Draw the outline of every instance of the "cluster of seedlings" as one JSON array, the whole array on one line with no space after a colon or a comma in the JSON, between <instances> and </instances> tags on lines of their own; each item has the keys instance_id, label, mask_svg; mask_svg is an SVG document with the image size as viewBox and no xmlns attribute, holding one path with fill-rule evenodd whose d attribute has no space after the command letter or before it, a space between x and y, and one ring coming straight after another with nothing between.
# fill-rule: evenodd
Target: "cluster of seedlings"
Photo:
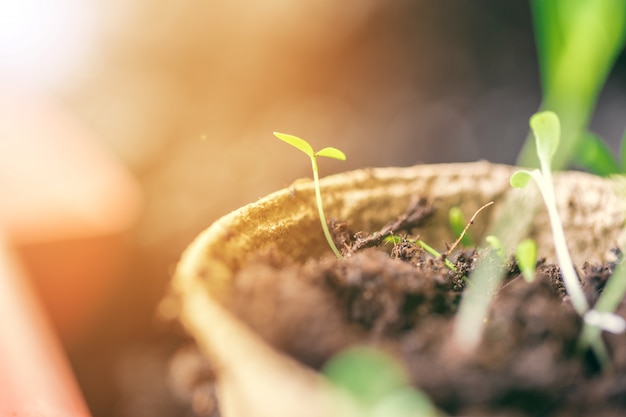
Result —
<instances>
[{"instance_id":1,"label":"cluster of seedlings","mask_svg":"<svg viewBox=\"0 0 626 417\"><path fill-rule=\"evenodd\" d=\"M569 252L561 220L557 208L552 178L551 161L558 147L560 136L560 120L554 112L546 111L531 116L530 126L534 136L540 168L533 170L518 170L510 178L511 187L524 188L533 180L536 184L547 209L562 282L573 307L584 323L578 346L581 353L591 349L604 370L611 367L610 356L601 337L603 332L621 333L626 331L626 320L614 313L626 294L626 266L620 261L594 306L589 305ZM507 258L497 236L489 236L484 240L490 249L469 276L463 278L471 290L464 292L457 315L454 338L458 345L470 351L477 347L481 339L485 321L498 283L492 276L502 276L504 271L493 266L503 263L494 262L492 257ZM330 377L345 388L360 395L369 390L379 389L386 395L376 397L385 405L390 398L399 398L395 409L369 404L368 409L369 416L389 416L396 412L405 413L409 410L421 410L423 415L438 415L426 396L412 389L394 377L387 387L365 387L350 376L386 360L368 351L357 350L347 352L331 360ZM381 236L385 243L396 245L407 243L418 246L434 257L442 260L451 271L459 273L449 256L458 245L473 247L477 246L467 231L480 211L493 203L486 203L467 223L460 208L454 207L449 212L449 225L458 239L442 254L421 239L394 235L392 230ZM324 234L333 253L340 259L344 256L337 247L329 230L323 210L317 162L317 156L346 160L345 154L338 149L330 147L315 152L309 143L298 137L281 133L274 133L278 138L297 148L309 156L312 165L317 206ZM536 243L530 239L525 239L517 243L513 256L524 279L530 283L534 280L538 257ZM378 410L382 408L387 411L380 413L370 410Z\"/></svg>"}]
</instances>

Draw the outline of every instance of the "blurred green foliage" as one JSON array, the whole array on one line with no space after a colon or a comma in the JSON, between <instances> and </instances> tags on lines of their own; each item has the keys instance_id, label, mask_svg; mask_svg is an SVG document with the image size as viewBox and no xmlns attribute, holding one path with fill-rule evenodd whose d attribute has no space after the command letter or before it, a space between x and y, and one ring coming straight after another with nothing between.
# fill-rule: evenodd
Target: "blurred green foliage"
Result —
<instances>
[{"instance_id":1,"label":"blurred green foliage","mask_svg":"<svg viewBox=\"0 0 626 417\"><path fill-rule=\"evenodd\" d=\"M562 125L562 141L553 161L553 169L560 170L573 163L598 174L607 175L621 170L621 165L616 161L607 145L600 139L587 131L599 94L610 72L626 41L626 0L530 0L534 23L543 95L541 110L551 110L558 114ZM533 137L529 134L518 159L518 165L536 167L538 164Z\"/></svg>"},{"instance_id":2,"label":"blurred green foliage","mask_svg":"<svg viewBox=\"0 0 626 417\"><path fill-rule=\"evenodd\" d=\"M412 388L409 384L408 376L402 366L391 356L378 349L364 346L357 346L345 350L334 356L324 367L323 372L331 383L354 399L359 408L357 413L359 417L436 417L440 414L425 394ZM338 414L353 417L354 413Z\"/></svg>"}]
</instances>

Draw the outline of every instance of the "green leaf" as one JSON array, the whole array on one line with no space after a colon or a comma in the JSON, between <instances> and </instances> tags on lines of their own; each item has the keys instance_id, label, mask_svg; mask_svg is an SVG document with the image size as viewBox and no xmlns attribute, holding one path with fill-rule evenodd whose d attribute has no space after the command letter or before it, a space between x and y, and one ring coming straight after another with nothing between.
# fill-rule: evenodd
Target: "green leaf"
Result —
<instances>
[{"instance_id":1,"label":"green leaf","mask_svg":"<svg viewBox=\"0 0 626 417\"><path fill-rule=\"evenodd\" d=\"M515 251L515 255L517 263L526 281L530 282L534 281L537 258L537 246L535 241L531 239L525 239L518 244Z\"/></svg>"},{"instance_id":2,"label":"green leaf","mask_svg":"<svg viewBox=\"0 0 626 417\"><path fill-rule=\"evenodd\" d=\"M398 237L398 236L391 235L384 238L383 242L386 243L398 244L402 242L402 238Z\"/></svg>"},{"instance_id":3,"label":"green leaf","mask_svg":"<svg viewBox=\"0 0 626 417\"><path fill-rule=\"evenodd\" d=\"M339 160L346 160L346 155L340 150L336 148L332 147L327 147L322 149L315 153L315 155L320 156L331 158Z\"/></svg>"},{"instance_id":4,"label":"green leaf","mask_svg":"<svg viewBox=\"0 0 626 417\"><path fill-rule=\"evenodd\" d=\"M486 244L487 243L500 257L504 257L504 249L500 240L497 236L493 235L489 235L485 237Z\"/></svg>"},{"instance_id":5,"label":"green leaf","mask_svg":"<svg viewBox=\"0 0 626 417\"><path fill-rule=\"evenodd\" d=\"M530 126L535 136L538 155L545 157L547 161L550 161L558 148L561 131L560 122L558 116L553 111L544 111L534 114L530 119Z\"/></svg>"},{"instance_id":6,"label":"green leaf","mask_svg":"<svg viewBox=\"0 0 626 417\"><path fill-rule=\"evenodd\" d=\"M611 150L601 138L589 132L585 132L580 139L576 152L575 161L584 168L597 175L606 176L620 172L620 167Z\"/></svg>"},{"instance_id":7,"label":"green leaf","mask_svg":"<svg viewBox=\"0 0 626 417\"><path fill-rule=\"evenodd\" d=\"M465 228L466 222L465 217L462 211L457 205L449 209L449 225L453 233L455 238L459 238L462 234ZM470 247L475 246L473 241L469 233L466 233L461 240L462 245L466 247Z\"/></svg>"},{"instance_id":8,"label":"green leaf","mask_svg":"<svg viewBox=\"0 0 626 417\"><path fill-rule=\"evenodd\" d=\"M395 359L379 350L368 347L353 347L339 353L331 358L329 362L323 367L323 372L331 382L349 392L362 403L371 406L393 392L407 385L408 380L405 372Z\"/></svg>"},{"instance_id":9,"label":"green leaf","mask_svg":"<svg viewBox=\"0 0 626 417\"><path fill-rule=\"evenodd\" d=\"M529 181L531 180L532 176L531 172L524 170L519 170L512 174L510 178L510 185L514 188L522 188L526 187Z\"/></svg>"},{"instance_id":10,"label":"green leaf","mask_svg":"<svg viewBox=\"0 0 626 417\"><path fill-rule=\"evenodd\" d=\"M311 145L306 141L296 136L282 133L278 132L274 132L274 135L278 138L291 145L297 148L312 158L316 156Z\"/></svg>"},{"instance_id":11,"label":"green leaf","mask_svg":"<svg viewBox=\"0 0 626 417\"><path fill-rule=\"evenodd\" d=\"M408 387L403 387L390 393L375 404L368 415L370 417L436 417L440 415L438 411L432 403L429 397L425 394Z\"/></svg>"}]
</instances>

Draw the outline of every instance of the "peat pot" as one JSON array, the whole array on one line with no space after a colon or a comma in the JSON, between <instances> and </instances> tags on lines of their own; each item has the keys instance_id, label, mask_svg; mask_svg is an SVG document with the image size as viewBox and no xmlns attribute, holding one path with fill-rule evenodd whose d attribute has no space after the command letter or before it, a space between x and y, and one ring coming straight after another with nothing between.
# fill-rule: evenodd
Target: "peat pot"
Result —
<instances>
[{"instance_id":1,"label":"peat pot","mask_svg":"<svg viewBox=\"0 0 626 417\"><path fill-rule=\"evenodd\" d=\"M223 417L331 416L325 400L326 385L320 374L273 347L273 343L260 335L254 325L238 319L222 302L233 292L235 275L257 254L275 247L290 259L299 263L331 253L320 226L312 181L298 181L292 185L224 216L200 234L184 253L177 267L171 289L172 296L177 302L177 317L215 369L219 406ZM426 225L412 232L423 240L439 246L455 241L448 227L448 209L458 205L468 217L487 202L494 201L493 205L479 214L471 230L476 238L482 238L498 221L510 230L526 230L538 243L539 255L554 261L550 228L545 210L534 185L524 190L511 189L508 180L515 167L484 162L426 165L403 168L379 168L358 170L326 177L321 182L326 217L345 220L352 231L374 232L403 213L414 196L427 197L434 207L433 217ZM580 172L567 172L555 175L557 199L571 254L577 267L584 261L603 261L615 258L610 250L622 242L626 204L616 180L604 179ZM311 317L299 328L316 328ZM280 315L280 305L270 315Z\"/></svg>"}]
</instances>

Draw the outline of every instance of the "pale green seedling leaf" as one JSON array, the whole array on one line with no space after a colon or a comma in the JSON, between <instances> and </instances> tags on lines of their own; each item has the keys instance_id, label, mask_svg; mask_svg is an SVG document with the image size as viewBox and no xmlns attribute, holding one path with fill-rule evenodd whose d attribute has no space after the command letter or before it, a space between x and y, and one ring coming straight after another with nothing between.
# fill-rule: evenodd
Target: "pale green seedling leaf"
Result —
<instances>
[{"instance_id":1,"label":"pale green seedling leaf","mask_svg":"<svg viewBox=\"0 0 626 417\"><path fill-rule=\"evenodd\" d=\"M530 171L520 170L513 173L510 178L510 185L514 188L525 188L531 179L532 175Z\"/></svg>"},{"instance_id":2,"label":"pale green seedling leaf","mask_svg":"<svg viewBox=\"0 0 626 417\"><path fill-rule=\"evenodd\" d=\"M606 176L620 172L621 168L612 151L605 141L597 135L587 131L583 133L576 150L575 157L576 163L585 169L597 175Z\"/></svg>"},{"instance_id":3,"label":"pale green seedling leaf","mask_svg":"<svg viewBox=\"0 0 626 417\"><path fill-rule=\"evenodd\" d=\"M282 133L278 132L272 132L276 137L293 146L300 150L311 158L315 158L315 153L311 145L306 141L296 136Z\"/></svg>"},{"instance_id":4,"label":"pale green seedling leaf","mask_svg":"<svg viewBox=\"0 0 626 417\"><path fill-rule=\"evenodd\" d=\"M535 278L535 273L537 258L537 247L536 242L532 239L525 239L518 244L515 251L515 258L524 278L528 282L533 282Z\"/></svg>"},{"instance_id":5,"label":"pale green seedling leaf","mask_svg":"<svg viewBox=\"0 0 626 417\"><path fill-rule=\"evenodd\" d=\"M319 155L342 160L346 159L345 154L337 149L333 148L324 148L319 153L315 153L311 145L306 141L296 136L277 132L273 132L276 137L297 148L309 156L311 163L313 172L316 202L320 220L324 234L332 250L340 260L342 257L341 253L334 243L332 236L328 228L323 210L318 171L317 156Z\"/></svg>"},{"instance_id":6,"label":"pale green seedling leaf","mask_svg":"<svg viewBox=\"0 0 626 417\"><path fill-rule=\"evenodd\" d=\"M383 239L384 243L388 243L397 244L401 243L402 239L400 237L391 235L386 237Z\"/></svg>"},{"instance_id":7,"label":"pale green seedling leaf","mask_svg":"<svg viewBox=\"0 0 626 417\"><path fill-rule=\"evenodd\" d=\"M465 229L466 222L465 217L460 207L455 206L449 209L449 225L456 239L462 236L461 241L464 247L468 247L475 246L473 240L469 234L462 235Z\"/></svg>"},{"instance_id":8,"label":"pale green seedling leaf","mask_svg":"<svg viewBox=\"0 0 626 417\"><path fill-rule=\"evenodd\" d=\"M560 122L558 116L553 111L544 111L534 114L530 119L530 126L535 136L538 155L545 157L547 162L550 161L558 148L561 131Z\"/></svg>"},{"instance_id":9,"label":"pale green seedling leaf","mask_svg":"<svg viewBox=\"0 0 626 417\"><path fill-rule=\"evenodd\" d=\"M365 405L371 406L393 392L407 385L408 379L405 371L395 359L381 351L373 348L360 346L347 349L332 357L323 368L323 372L330 381L338 387L350 393L360 402Z\"/></svg>"},{"instance_id":10,"label":"pale green seedling leaf","mask_svg":"<svg viewBox=\"0 0 626 417\"><path fill-rule=\"evenodd\" d=\"M498 256L503 257L505 256L504 249L502 243L498 237L494 235L489 235L485 237L485 239L486 243L495 251Z\"/></svg>"},{"instance_id":11,"label":"pale green seedling leaf","mask_svg":"<svg viewBox=\"0 0 626 417\"><path fill-rule=\"evenodd\" d=\"M383 398L374 405L367 417L436 417L440 415L428 396L421 392L407 386L396 390Z\"/></svg>"},{"instance_id":12,"label":"pale green seedling leaf","mask_svg":"<svg viewBox=\"0 0 626 417\"><path fill-rule=\"evenodd\" d=\"M332 147L327 147L322 149L315 153L315 155L344 161L345 159L346 161L346 155L340 150L336 148Z\"/></svg>"},{"instance_id":13,"label":"pale green seedling leaf","mask_svg":"<svg viewBox=\"0 0 626 417\"><path fill-rule=\"evenodd\" d=\"M563 277L563 281L576 311L582 316L589 308L587 300L584 294L569 252L561 221L556 204L551 171L551 158L558 146L560 131L560 123L557 115L553 112L545 111L533 115L530 120L530 125L536 138L537 152L541 167L541 171L537 170L529 171L519 171L513 174L510 179L511 186L518 188L525 186L532 177L537 184L548 212L553 236L554 246Z\"/></svg>"},{"instance_id":14,"label":"pale green seedling leaf","mask_svg":"<svg viewBox=\"0 0 626 417\"><path fill-rule=\"evenodd\" d=\"M428 253L432 256L436 258L441 258L442 254L432 247L425 242L421 240L417 239L415 243L420 246ZM446 257L444 260L444 264L451 270L455 272L458 272L458 270L454 264Z\"/></svg>"}]
</instances>

